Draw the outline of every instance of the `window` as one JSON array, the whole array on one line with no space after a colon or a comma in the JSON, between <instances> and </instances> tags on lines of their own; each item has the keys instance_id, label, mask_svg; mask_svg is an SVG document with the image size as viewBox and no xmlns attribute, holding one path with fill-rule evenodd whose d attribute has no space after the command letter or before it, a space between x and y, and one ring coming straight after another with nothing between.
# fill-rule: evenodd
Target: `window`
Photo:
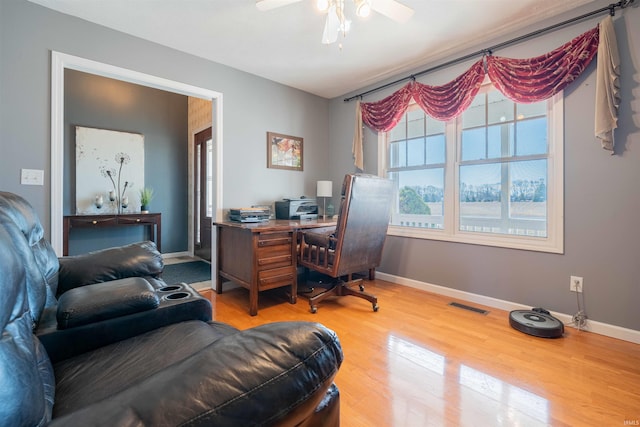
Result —
<instances>
[{"instance_id":1,"label":"window","mask_svg":"<svg viewBox=\"0 0 640 427\"><path fill-rule=\"evenodd\" d=\"M562 253L563 190L562 93L546 101L530 104L518 104L505 97L489 83L483 87L467 110L455 120L442 122L429 117L415 104L411 105L397 126L386 134L380 134L380 164L385 175L396 183L397 195L388 234Z\"/></svg>"}]
</instances>

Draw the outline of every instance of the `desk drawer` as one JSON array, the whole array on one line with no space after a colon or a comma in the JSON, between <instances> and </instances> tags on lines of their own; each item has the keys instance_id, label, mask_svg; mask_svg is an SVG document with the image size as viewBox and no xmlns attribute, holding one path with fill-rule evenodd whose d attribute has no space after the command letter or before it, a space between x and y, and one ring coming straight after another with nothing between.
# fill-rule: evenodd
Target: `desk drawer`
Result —
<instances>
[{"instance_id":1,"label":"desk drawer","mask_svg":"<svg viewBox=\"0 0 640 427\"><path fill-rule=\"evenodd\" d=\"M113 225L117 225L117 220L115 216L112 216L103 218L95 217L80 218L78 217L70 219L69 222L71 227L94 227Z\"/></svg>"},{"instance_id":2,"label":"desk drawer","mask_svg":"<svg viewBox=\"0 0 640 427\"><path fill-rule=\"evenodd\" d=\"M258 258L258 270L271 269L281 267L292 266L292 256L291 251L289 246L286 252L280 255L276 255Z\"/></svg>"},{"instance_id":3,"label":"desk drawer","mask_svg":"<svg viewBox=\"0 0 640 427\"><path fill-rule=\"evenodd\" d=\"M260 234L258 238L258 248L273 247L271 246L289 245L290 247L292 240L292 232L278 232L266 233L266 232Z\"/></svg>"},{"instance_id":4,"label":"desk drawer","mask_svg":"<svg viewBox=\"0 0 640 427\"><path fill-rule=\"evenodd\" d=\"M139 217L119 217L118 219L118 223L121 224L141 224L146 223L148 222L148 218L146 218L143 216Z\"/></svg>"},{"instance_id":5,"label":"desk drawer","mask_svg":"<svg viewBox=\"0 0 640 427\"><path fill-rule=\"evenodd\" d=\"M296 273L296 269L292 267L282 267L284 268L279 268L261 271L258 274L258 287L260 291L284 286L293 284L294 276Z\"/></svg>"},{"instance_id":6,"label":"desk drawer","mask_svg":"<svg viewBox=\"0 0 640 427\"><path fill-rule=\"evenodd\" d=\"M258 237L256 254L257 258L257 265L258 271L283 267L288 267L294 265L292 245L292 232L263 232Z\"/></svg>"}]
</instances>

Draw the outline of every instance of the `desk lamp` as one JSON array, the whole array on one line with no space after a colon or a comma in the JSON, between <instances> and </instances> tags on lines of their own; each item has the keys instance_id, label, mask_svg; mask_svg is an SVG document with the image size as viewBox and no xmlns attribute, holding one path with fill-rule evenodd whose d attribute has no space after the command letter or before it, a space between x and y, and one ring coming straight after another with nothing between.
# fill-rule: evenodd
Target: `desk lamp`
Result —
<instances>
[{"instance_id":1,"label":"desk lamp","mask_svg":"<svg viewBox=\"0 0 640 427\"><path fill-rule=\"evenodd\" d=\"M326 198L332 198L332 181L317 181L317 197L323 197L323 219L326 219L327 215L326 214Z\"/></svg>"}]
</instances>

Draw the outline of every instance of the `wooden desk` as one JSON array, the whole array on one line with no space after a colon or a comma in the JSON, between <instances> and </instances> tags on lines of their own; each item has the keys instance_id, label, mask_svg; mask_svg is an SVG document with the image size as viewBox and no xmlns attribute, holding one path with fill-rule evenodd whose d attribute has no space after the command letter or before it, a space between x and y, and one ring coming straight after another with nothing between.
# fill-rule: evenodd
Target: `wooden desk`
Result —
<instances>
[{"instance_id":1,"label":"wooden desk","mask_svg":"<svg viewBox=\"0 0 640 427\"><path fill-rule=\"evenodd\" d=\"M86 215L74 215L64 216L63 221L63 256L68 255L69 238L69 234L72 228L93 228L112 227L133 226L140 225L149 227L149 239L155 242L158 250L161 251L161 213L153 213L143 214L130 214Z\"/></svg>"},{"instance_id":2,"label":"wooden desk","mask_svg":"<svg viewBox=\"0 0 640 427\"><path fill-rule=\"evenodd\" d=\"M266 222L252 223L226 222L213 223L217 228L216 292L221 295L224 278L233 281L249 290L249 312L252 317L258 314L258 293L265 290L291 285L290 303L295 305L297 298L297 252L296 231L300 229L335 226L336 222L332 220L318 220L306 221L292 220L273 220Z\"/></svg>"}]
</instances>

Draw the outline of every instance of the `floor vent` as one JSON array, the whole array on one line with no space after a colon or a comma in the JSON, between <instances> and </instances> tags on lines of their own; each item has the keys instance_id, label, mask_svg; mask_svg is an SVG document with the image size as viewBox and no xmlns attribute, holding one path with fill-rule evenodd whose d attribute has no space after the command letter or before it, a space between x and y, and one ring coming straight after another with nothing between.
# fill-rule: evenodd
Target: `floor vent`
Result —
<instances>
[{"instance_id":1,"label":"floor vent","mask_svg":"<svg viewBox=\"0 0 640 427\"><path fill-rule=\"evenodd\" d=\"M463 304L455 302L450 302L449 305L455 307L463 309L477 313L484 315L488 315L489 311L475 307L470 306Z\"/></svg>"}]
</instances>

